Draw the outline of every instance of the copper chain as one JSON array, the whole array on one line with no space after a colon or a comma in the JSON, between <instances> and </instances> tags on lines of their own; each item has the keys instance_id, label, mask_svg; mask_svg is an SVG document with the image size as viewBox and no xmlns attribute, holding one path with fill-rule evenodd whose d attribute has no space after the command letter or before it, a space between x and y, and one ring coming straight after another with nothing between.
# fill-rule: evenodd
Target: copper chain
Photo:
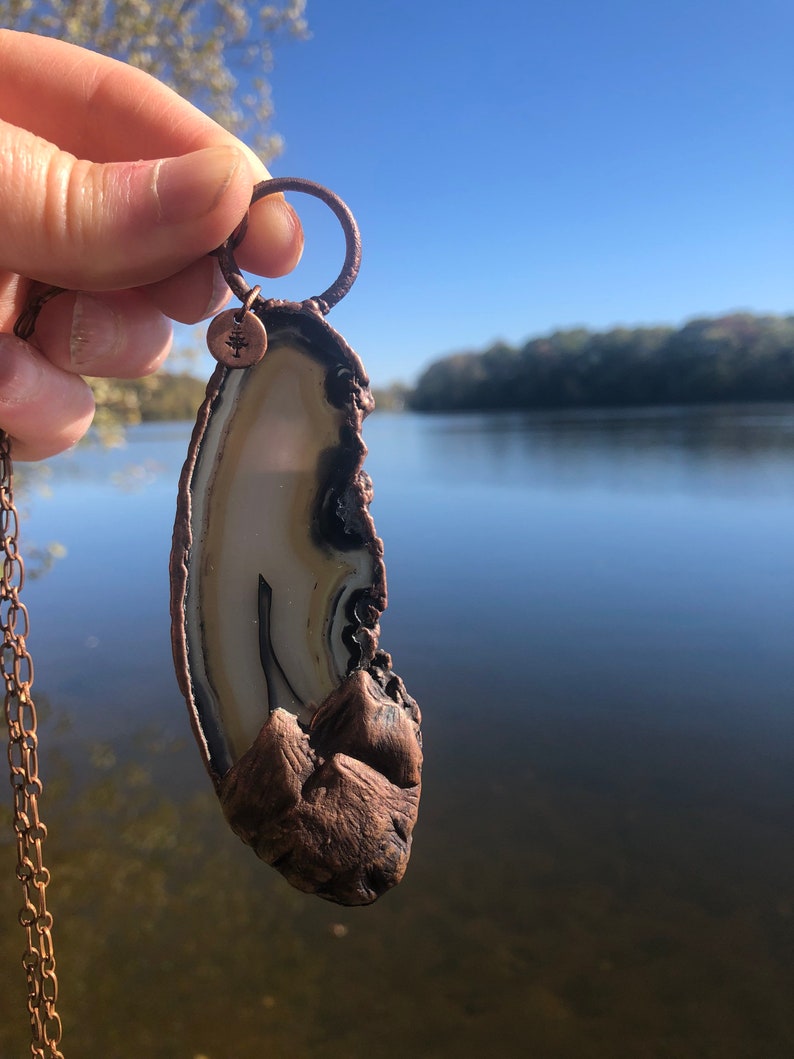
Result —
<instances>
[{"instance_id":1,"label":"copper chain","mask_svg":"<svg viewBox=\"0 0 794 1059\"><path fill-rule=\"evenodd\" d=\"M61 1020L56 1011L58 991L52 933L53 918L46 905L46 889L50 876L43 862L42 845L48 831L39 816L38 800L43 790L38 771L37 714L30 690L33 680L33 663L26 646L29 629L28 611L18 597L24 583L24 566L18 545L19 520L13 497L13 467L8 436L0 430L0 551L4 560L0 582L0 628L3 637L0 652L0 672L3 678L5 714L9 733L8 757L13 798L13 824L17 845L17 876L23 886L24 902L18 918L26 934L26 948L22 961L27 977L31 1034L31 1055L40 1059L64 1059L59 1047L62 1031Z\"/></svg>"}]
</instances>

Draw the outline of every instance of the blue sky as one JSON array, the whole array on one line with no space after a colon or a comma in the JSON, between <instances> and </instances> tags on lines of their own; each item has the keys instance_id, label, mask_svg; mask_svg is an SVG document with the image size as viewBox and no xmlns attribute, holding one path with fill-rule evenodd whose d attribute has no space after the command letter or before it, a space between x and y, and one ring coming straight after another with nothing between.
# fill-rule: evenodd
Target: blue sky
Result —
<instances>
[{"instance_id":1,"label":"blue sky","mask_svg":"<svg viewBox=\"0 0 794 1059\"><path fill-rule=\"evenodd\" d=\"M424 366L447 352L482 348L499 338L514 342L558 328L667 323L737 309L777 312L793 311L794 248L794 8L789 0L588 0L495 0L475 6L458 1L308 0L311 40L278 44L271 79L276 112L273 127L285 137L286 151L272 165L274 174L307 176L336 190L351 206L363 231L364 257L360 279L329 319L360 353L375 384L414 380ZM342 263L342 238L323 206L296 195L307 230L305 261L290 279L265 286L265 293L298 299L324 288Z\"/></svg>"}]
</instances>

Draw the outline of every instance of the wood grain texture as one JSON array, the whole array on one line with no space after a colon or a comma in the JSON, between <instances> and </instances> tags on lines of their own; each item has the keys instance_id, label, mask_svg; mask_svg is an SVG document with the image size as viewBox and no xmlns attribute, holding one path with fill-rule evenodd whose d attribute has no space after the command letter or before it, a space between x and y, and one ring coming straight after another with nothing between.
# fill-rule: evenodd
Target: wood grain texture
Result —
<instances>
[{"instance_id":1,"label":"wood grain texture","mask_svg":"<svg viewBox=\"0 0 794 1059\"><path fill-rule=\"evenodd\" d=\"M271 713L254 744L222 779L218 787L223 810L232 828L262 859L278 869L294 887L345 905L368 905L402 878L409 858L412 832L417 817L421 783L422 757L419 708L390 669L374 666L354 672L320 705L308 730L291 714L279 708ZM376 659L391 667L387 654Z\"/></svg>"}]
</instances>

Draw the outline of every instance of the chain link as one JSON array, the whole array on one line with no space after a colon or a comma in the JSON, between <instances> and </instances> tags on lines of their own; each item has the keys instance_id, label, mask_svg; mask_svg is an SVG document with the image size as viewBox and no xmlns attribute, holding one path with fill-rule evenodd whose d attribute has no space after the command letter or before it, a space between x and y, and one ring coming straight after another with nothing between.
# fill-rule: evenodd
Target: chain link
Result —
<instances>
[{"instance_id":1,"label":"chain link","mask_svg":"<svg viewBox=\"0 0 794 1059\"><path fill-rule=\"evenodd\" d=\"M9 437L0 429L0 552L3 557L0 585L0 628L3 637L0 652L0 673L3 679L5 713L9 735L8 757L13 798L13 823L17 847L17 876L23 886L24 902L18 918L26 934L26 948L22 961L27 977L29 1010L31 1025L31 1055L40 1059L64 1059L59 1047L62 1033L61 1020L56 1011L58 992L52 932L53 920L46 904L46 889L51 875L44 865L42 846L48 830L40 819L38 801L43 789L38 772L38 743L36 710L30 691L33 680L33 663L26 646L29 625L28 612L18 596L24 584L24 566L18 545L18 516L13 497L13 469Z\"/></svg>"}]
</instances>

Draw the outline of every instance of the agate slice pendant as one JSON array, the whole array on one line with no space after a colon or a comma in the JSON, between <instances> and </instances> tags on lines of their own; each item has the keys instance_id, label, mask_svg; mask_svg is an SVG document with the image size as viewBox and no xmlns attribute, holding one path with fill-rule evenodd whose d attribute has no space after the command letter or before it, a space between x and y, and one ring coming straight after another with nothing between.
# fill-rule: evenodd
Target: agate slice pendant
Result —
<instances>
[{"instance_id":1,"label":"agate slice pendant","mask_svg":"<svg viewBox=\"0 0 794 1059\"><path fill-rule=\"evenodd\" d=\"M422 760L419 709L378 644L379 620L387 601L383 549L368 511L373 489L364 469L363 419L374 407L367 376L357 355L324 317L354 282L360 255L359 231L346 205L328 190L296 178L280 178L256 185L252 202L277 191L298 190L320 197L336 212L346 234L347 256L340 278L324 294L300 303L268 302L248 286L234 261L234 236L218 252L221 267L243 307L223 313L210 325L209 343L221 361L208 383L180 481L171 558L172 641L178 680L187 702L195 736L229 824L238 835L297 888L349 906L370 903L401 879L406 867L419 800Z\"/></svg>"}]
</instances>

